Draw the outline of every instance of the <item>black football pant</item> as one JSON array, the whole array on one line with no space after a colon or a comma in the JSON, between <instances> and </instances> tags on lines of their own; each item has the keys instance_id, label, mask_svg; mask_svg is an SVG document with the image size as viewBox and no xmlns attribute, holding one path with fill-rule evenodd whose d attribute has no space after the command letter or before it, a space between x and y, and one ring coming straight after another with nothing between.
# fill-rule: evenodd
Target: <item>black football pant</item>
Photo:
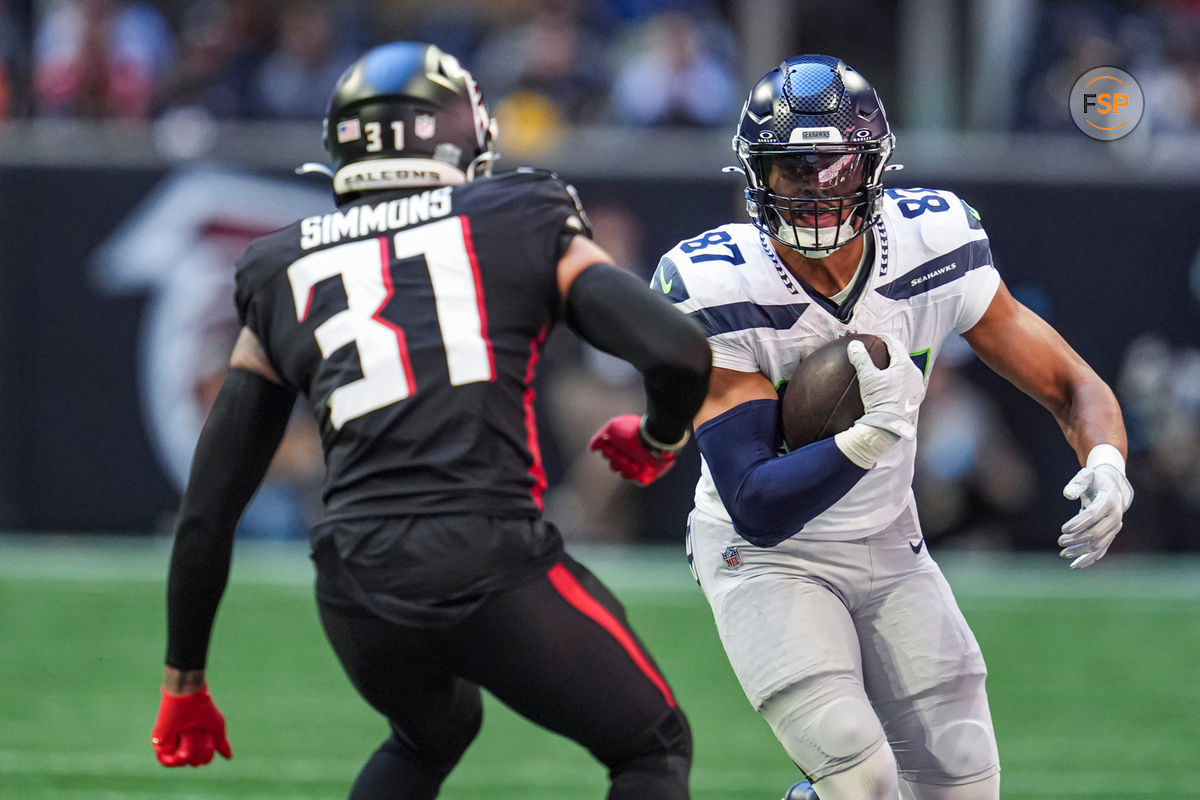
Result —
<instances>
[{"instance_id":1,"label":"black football pant","mask_svg":"<svg viewBox=\"0 0 1200 800\"><path fill-rule=\"evenodd\" d=\"M480 686L535 723L579 742L610 770L609 800L686 800L691 759L691 732L659 670L626 622L621 604L586 568L564 555L562 561L534 580L497 593L464 620L440 629L400 626L363 611L361 615L320 603L321 618L327 635L352 682L365 699L391 722L392 734L366 763L350 794L351 800L433 800L442 782L478 732L482 721Z\"/></svg>"}]
</instances>

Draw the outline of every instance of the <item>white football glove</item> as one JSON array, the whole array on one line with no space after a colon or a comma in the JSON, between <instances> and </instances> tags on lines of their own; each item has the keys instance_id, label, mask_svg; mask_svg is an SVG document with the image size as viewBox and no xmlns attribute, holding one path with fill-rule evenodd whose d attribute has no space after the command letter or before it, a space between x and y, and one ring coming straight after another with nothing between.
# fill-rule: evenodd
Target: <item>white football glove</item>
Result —
<instances>
[{"instance_id":1,"label":"white football glove","mask_svg":"<svg viewBox=\"0 0 1200 800\"><path fill-rule=\"evenodd\" d=\"M1088 466L1083 467L1064 488L1063 493L1068 500L1081 500L1081 511L1062 526L1058 543L1062 550L1059 556L1072 559L1070 568L1084 568L1100 560L1121 528L1123 515L1131 503L1134 492L1123 471L1123 459L1112 445L1100 445L1088 456ZM1103 448L1108 448L1112 453L1104 453Z\"/></svg>"},{"instance_id":2,"label":"white football glove","mask_svg":"<svg viewBox=\"0 0 1200 800\"><path fill-rule=\"evenodd\" d=\"M868 470L902 438L914 438L917 413L925 391L923 373L910 359L902 343L894 337L884 334L879 337L884 340L889 352L889 365L882 369L876 367L863 344L856 340L850 342L847 349L848 359L856 370L865 412L849 429L834 436L837 446L853 463Z\"/></svg>"},{"instance_id":3,"label":"white football glove","mask_svg":"<svg viewBox=\"0 0 1200 800\"><path fill-rule=\"evenodd\" d=\"M857 372L865 412L858 422L891 432L900 438L911 440L915 435L915 424L919 408L925 392L923 373L909 357L902 343L892 335L884 334L879 337L885 342L889 353L889 365L882 369L875 367L864 345L857 340L849 342L847 356Z\"/></svg>"}]
</instances>

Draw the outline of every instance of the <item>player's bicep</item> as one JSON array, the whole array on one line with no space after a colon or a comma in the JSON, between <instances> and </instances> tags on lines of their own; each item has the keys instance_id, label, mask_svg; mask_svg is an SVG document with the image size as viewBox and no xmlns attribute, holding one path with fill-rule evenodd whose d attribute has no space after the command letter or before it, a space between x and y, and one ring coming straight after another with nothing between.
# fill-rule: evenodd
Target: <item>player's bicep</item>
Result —
<instances>
[{"instance_id":1,"label":"player's bicep","mask_svg":"<svg viewBox=\"0 0 1200 800\"><path fill-rule=\"evenodd\" d=\"M271 364L265 350L258 338L249 327L242 327L230 358L230 366L247 370L258 374L270 381L277 384L282 384L283 382Z\"/></svg>"},{"instance_id":2,"label":"player's bicep","mask_svg":"<svg viewBox=\"0 0 1200 800\"><path fill-rule=\"evenodd\" d=\"M557 263L556 274L560 295L565 298L576 278L586 269L598 263L614 264L614 259L606 250L584 235L575 235Z\"/></svg>"},{"instance_id":3,"label":"player's bicep","mask_svg":"<svg viewBox=\"0 0 1200 800\"><path fill-rule=\"evenodd\" d=\"M1002 281L988 309L974 326L964 333L963 337L988 366L1056 414L1070 403L1073 387L1090 376L1093 372L1055 329L1014 298Z\"/></svg>"},{"instance_id":4,"label":"player's bicep","mask_svg":"<svg viewBox=\"0 0 1200 800\"><path fill-rule=\"evenodd\" d=\"M709 420L743 403L765 399L776 400L778 396L774 387L766 377L757 372L745 372L714 366L710 377L709 390L704 402L694 418L694 427L698 427Z\"/></svg>"}]
</instances>

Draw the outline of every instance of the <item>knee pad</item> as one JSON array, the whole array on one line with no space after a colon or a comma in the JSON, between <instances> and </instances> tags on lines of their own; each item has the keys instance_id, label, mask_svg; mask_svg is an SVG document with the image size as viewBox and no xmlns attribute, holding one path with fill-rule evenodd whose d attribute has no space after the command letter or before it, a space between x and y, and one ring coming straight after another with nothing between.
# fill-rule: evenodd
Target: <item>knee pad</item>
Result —
<instances>
[{"instance_id":1,"label":"knee pad","mask_svg":"<svg viewBox=\"0 0 1200 800\"><path fill-rule=\"evenodd\" d=\"M617 753L607 754L596 753L597 757L608 766L614 775L626 770L652 771L662 771L682 774L685 778L690 769L692 754L692 737L688 720L678 708L672 708L655 724L631 741Z\"/></svg>"},{"instance_id":2,"label":"knee pad","mask_svg":"<svg viewBox=\"0 0 1200 800\"><path fill-rule=\"evenodd\" d=\"M383 797L393 797L398 787L404 787L405 797L434 799L438 794L442 783L452 770L473 736L466 736L464 731L456 737L426 737L425 746L419 747L398 727L393 724L391 734L372 755L358 775L350 792L349 800L372 800Z\"/></svg>"},{"instance_id":3,"label":"knee pad","mask_svg":"<svg viewBox=\"0 0 1200 800\"><path fill-rule=\"evenodd\" d=\"M866 700L856 696L840 696L823 705L789 699L797 697L793 692L784 692L767 702L760 711L792 760L814 781L828 775L843 771L863 761L879 748L884 739L883 729L873 709Z\"/></svg>"},{"instance_id":4,"label":"knee pad","mask_svg":"<svg viewBox=\"0 0 1200 800\"><path fill-rule=\"evenodd\" d=\"M889 721L889 729L897 746L900 777L916 783L940 786L969 785L999 771L998 749L981 678L965 676L942 689L938 696L930 696L914 701L904 713L893 714Z\"/></svg>"},{"instance_id":5,"label":"knee pad","mask_svg":"<svg viewBox=\"0 0 1200 800\"><path fill-rule=\"evenodd\" d=\"M934 747L942 756L942 765L947 777L959 779L963 783L969 783L998 770L999 757L994 732L990 725L971 719L966 719L947 725L935 735Z\"/></svg>"}]
</instances>

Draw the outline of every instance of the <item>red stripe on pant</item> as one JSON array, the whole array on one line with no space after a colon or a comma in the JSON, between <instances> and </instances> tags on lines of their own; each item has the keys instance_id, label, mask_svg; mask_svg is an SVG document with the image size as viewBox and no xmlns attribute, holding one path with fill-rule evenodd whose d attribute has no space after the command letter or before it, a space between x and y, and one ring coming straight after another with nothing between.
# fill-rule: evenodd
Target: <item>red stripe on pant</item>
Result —
<instances>
[{"instance_id":1,"label":"red stripe on pant","mask_svg":"<svg viewBox=\"0 0 1200 800\"><path fill-rule=\"evenodd\" d=\"M553 586L568 603L602 627L620 644L641 671L660 691L670 707L676 707L676 702L670 689L665 680L643 652L627 628L606 608L582 586L563 564L559 563L550 569L547 574Z\"/></svg>"}]
</instances>

